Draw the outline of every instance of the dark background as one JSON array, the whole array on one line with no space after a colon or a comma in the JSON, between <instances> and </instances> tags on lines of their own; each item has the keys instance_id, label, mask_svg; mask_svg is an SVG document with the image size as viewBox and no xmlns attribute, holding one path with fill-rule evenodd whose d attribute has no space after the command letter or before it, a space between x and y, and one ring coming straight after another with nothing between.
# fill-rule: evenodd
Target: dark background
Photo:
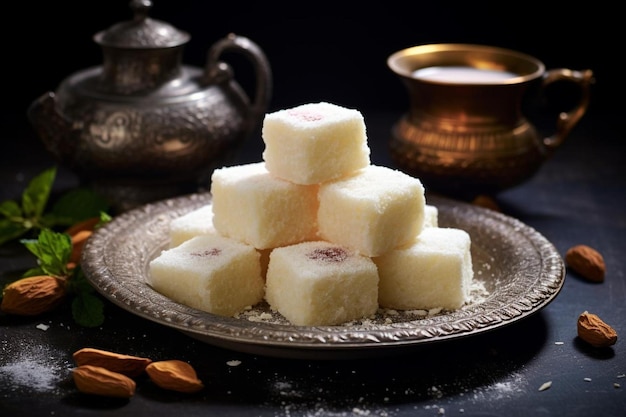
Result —
<instances>
[{"instance_id":1,"label":"dark background","mask_svg":"<svg viewBox=\"0 0 626 417\"><path fill-rule=\"evenodd\" d=\"M360 109L364 113L380 110L402 112L407 108L407 96L401 83L386 65L386 58L397 50L418 44L446 42L479 43L515 49L539 58L550 68L593 69L596 80L590 111L611 108L624 91L620 67L622 45L621 14L615 7L602 7L596 2L464 2L380 1L344 3L327 1L307 2L171 0L155 0L149 16L169 23L191 35L191 39L184 51L184 64L204 66L209 46L230 32L250 38L264 50L272 67L274 81L271 110L322 100ZM5 92L2 103L4 129L23 129L24 134L30 134L25 114L27 106L38 96L57 87L63 79L73 73L102 62L100 47L91 40L95 33L132 16L128 0L55 1L13 2L3 12L2 38L4 42L3 69ZM243 65L236 67L236 79L247 88L251 69Z\"/></svg>"}]
</instances>

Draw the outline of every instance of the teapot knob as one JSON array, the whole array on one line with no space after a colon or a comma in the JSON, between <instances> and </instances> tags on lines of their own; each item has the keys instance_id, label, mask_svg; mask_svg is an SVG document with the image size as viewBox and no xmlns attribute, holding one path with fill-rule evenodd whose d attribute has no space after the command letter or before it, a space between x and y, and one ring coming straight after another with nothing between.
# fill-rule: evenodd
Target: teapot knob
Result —
<instances>
[{"instance_id":1,"label":"teapot knob","mask_svg":"<svg viewBox=\"0 0 626 417\"><path fill-rule=\"evenodd\" d=\"M135 13L133 19L136 21L141 21L147 18L150 10L152 6L152 0L131 0L130 5L131 10Z\"/></svg>"}]
</instances>

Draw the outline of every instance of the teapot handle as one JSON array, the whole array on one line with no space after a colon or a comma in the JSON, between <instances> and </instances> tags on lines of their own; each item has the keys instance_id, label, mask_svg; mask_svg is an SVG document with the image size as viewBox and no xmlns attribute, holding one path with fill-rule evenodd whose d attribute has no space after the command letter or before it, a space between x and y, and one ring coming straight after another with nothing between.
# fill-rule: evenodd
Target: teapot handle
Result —
<instances>
[{"instance_id":1,"label":"teapot handle","mask_svg":"<svg viewBox=\"0 0 626 417\"><path fill-rule=\"evenodd\" d=\"M559 81L569 81L578 85L581 90L581 97L577 105L568 112L561 112L558 117L556 125L556 131L554 135L543 139L543 142L548 151L552 151L561 145L573 128L580 120L587 110L589 104L591 85L594 81L593 72L589 69L582 71L575 71L563 68L547 70L543 77L543 82L542 87L544 88L553 83Z\"/></svg>"},{"instance_id":2,"label":"teapot handle","mask_svg":"<svg viewBox=\"0 0 626 417\"><path fill-rule=\"evenodd\" d=\"M262 120L269 105L271 96L272 84L272 75L269 63L264 53L259 46L248 38L230 33L224 38L212 45L208 53L208 57L205 69L205 81L213 83L226 81L233 78L232 70L229 65L219 60L223 52L230 51L239 52L252 62L255 75L255 89L253 99L251 103L250 109L252 117L248 126L248 133L256 128Z\"/></svg>"}]
</instances>

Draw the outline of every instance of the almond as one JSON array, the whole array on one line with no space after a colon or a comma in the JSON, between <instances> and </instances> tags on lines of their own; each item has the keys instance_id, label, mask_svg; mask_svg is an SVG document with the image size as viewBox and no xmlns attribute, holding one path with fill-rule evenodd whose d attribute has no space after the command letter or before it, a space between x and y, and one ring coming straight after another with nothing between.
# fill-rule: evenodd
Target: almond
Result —
<instances>
[{"instance_id":1,"label":"almond","mask_svg":"<svg viewBox=\"0 0 626 417\"><path fill-rule=\"evenodd\" d=\"M108 351L92 348L83 348L73 353L73 358L78 366L88 365L99 366L111 371L123 374L130 377L134 377L138 376L145 371L146 366L152 362L152 359L141 357L116 353Z\"/></svg>"},{"instance_id":2,"label":"almond","mask_svg":"<svg viewBox=\"0 0 626 417\"><path fill-rule=\"evenodd\" d=\"M501 212L501 208L494 198L488 195L482 194L477 196L472 200L472 204L478 206L498 212Z\"/></svg>"},{"instance_id":3,"label":"almond","mask_svg":"<svg viewBox=\"0 0 626 417\"><path fill-rule=\"evenodd\" d=\"M83 248L88 238L92 235L94 230L101 220L99 217L92 217L74 224L65 230L65 233L70 236L72 243L72 250L70 258L68 262L68 267L73 268L80 263Z\"/></svg>"},{"instance_id":4,"label":"almond","mask_svg":"<svg viewBox=\"0 0 626 417\"><path fill-rule=\"evenodd\" d=\"M65 230L65 233L71 237L82 231L94 231L101 219L98 217L92 217L74 224Z\"/></svg>"},{"instance_id":5,"label":"almond","mask_svg":"<svg viewBox=\"0 0 626 417\"><path fill-rule=\"evenodd\" d=\"M194 368L188 363L178 360L154 361L146 367L146 371L152 381L159 387L170 390L187 393L195 393L203 388L202 382L198 379Z\"/></svg>"},{"instance_id":6,"label":"almond","mask_svg":"<svg viewBox=\"0 0 626 417\"><path fill-rule=\"evenodd\" d=\"M87 240L93 233L93 231L87 230L82 230L71 236L72 248L71 254L68 263L76 265L80 263L81 258L83 249Z\"/></svg>"},{"instance_id":7,"label":"almond","mask_svg":"<svg viewBox=\"0 0 626 417\"><path fill-rule=\"evenodd\" d=\"M572 247L566 252L565 262L568 266L582 277L593 282L603 282L605 277L606 266L602 255L595 249L589 246L580 244Z\"/></svg>"},{"instance_id":8,"label":"almond","mask_svg":"<svg viewBox=\"0 0 626 417\"><path fill-rule=\"evenodd\" d=\"M579 317L577 323L577 331L580 338L594 347L606 347L614 345L617 340L617 334L615 330L596 315L585 311Z\"/></svg>"},{"instance_id":9,"label":"almond","mask_svg":"<svg viewBox=\"0 0 626 417\"><path fill-rule=\"evenodd\" d=\"M72 373L75 384L79 391L89 394L111 397L128 398L132 397L135 393L136 385L135 381L125 375L111 371L101 367L89 365L83 365L74 369Z\"/></svg>"},{"instance_id":10,"label":"almond","mask_svg":"<svg viewBox=\"0 0 626 417\"><path fill-rule=\"evenodd\" d=\"M66 294L66 290L64 281L58 278L44 275L19 279L6 286L3 292L2 302L0 305L0 310L6 313L11 314L27 316L35 316L51 310L59 305L64 299Z\"/></svg>"}]
</instances>

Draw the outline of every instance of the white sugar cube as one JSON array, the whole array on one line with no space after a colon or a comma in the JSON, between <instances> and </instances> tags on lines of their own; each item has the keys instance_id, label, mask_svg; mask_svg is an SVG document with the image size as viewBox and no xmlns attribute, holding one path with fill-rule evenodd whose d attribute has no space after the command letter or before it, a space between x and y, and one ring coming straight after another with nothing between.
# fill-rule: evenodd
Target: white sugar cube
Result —
<instances>
[{"instance_id":1,"label":"white sugar cube","mask_svg":"<svg viewBox=\"0 0 626 417\"><path fill-rule=\"evenodd\" d=\"M366 256L379 256L399 246L411 242L424 227L424 211L425 203L424 188L420 180L399 171L382 166L370 165L351 177L322 184L319 191L318 230L321 239L344 245Z\"/></svg>"},{"instance_id":2,"label":"white sugar cube","mask_svg":"<svg viewBox=\"0 0 626 417\"><path fill-rule=\"evenodd\" d=\"M260 253L251 246L220 235L200 235L192 238L173 248L165 250L149 263L149 284L157 291L177 302L204 311L223 316L233 316L248 306L254 305L263 300L264 292L264 281L261 275Z\"/></svg>"},{"instance_id":3,"label":"white sugar cube","mask_svg":"<svg viewBox=\"0 0 626 417\"><path fill-rule=\"evenodd\" d=\"M336 325L349 321L370 316L378 310L378 276L376 267L371 258L365 257L332 243L320 241L303 243L274 249L270 255L266 281L266 299L272 308L278 311L293 324L310 326L321 325Z\"/></svg>"},{"instance_id":4,"label":"white sugar cube","mask_svg":"<svg viewBox=\"0 0 626 417\"><path fill-rule=\"evenodd\" d=\"M209 234L216 234L218 233L213 225L213 215L212 206L209 204L187 213L174 219L170 223L169 231L170 237L170 247L174 247L195 236Z\"/></svg>"},{"instance_id":5,"label":"white sugar cube","mask_svg":"<svg viewBox=\"0 0 626 417\"><path fill-rule=\"evenodd\" d=\"M362 114L357 110L351 109L325 102L307 104L270 113L265 116L262 129L262 135L265 146L263 158L269 171L276 176L298 184L317 184L342 177L368 165L370 161L370 150L367 144L366 128Z\"/></svg>"},{"instance_id":6,"label":"white sugar cube","mask_svg":"<svg viewBox=\"0 0 626 417\"><path fill-rule=\"evenodd\" d=\"M424 227L438 227L438 209L437 207L432 205L426 204L425 206L425 210Z\"/></svg>"},{"instance_id":7,"label":"white sugar cube","mask_svg":"<svg viewBox=\"0 0 626 417\"><path fill-rule=\"evenodd\" d=\"M259 249L267 249L311 240L316 237L317 193L318 185L298 185L273 176L266 169L264 163L260 162L217 169L213 172L211 191L213 198L213 224L217 231L222 234L249 244Z\"/></svg>"},{"instance_id":8,"label":"white sugar cube","mask_svg":"<svg viewBox=\"0 0 626 417\"><path fill-rule=\"evenodd\" d=\"M394 250L374 259L378 269L380 279L379 290L379 303L381 307L402 310L441 308L451 310L460 308L468 299L473 275L472 262L470 250L471 243L469 234L461 229L428 227L421 232L414 243Z\"/></svg>"}]
</instances>

